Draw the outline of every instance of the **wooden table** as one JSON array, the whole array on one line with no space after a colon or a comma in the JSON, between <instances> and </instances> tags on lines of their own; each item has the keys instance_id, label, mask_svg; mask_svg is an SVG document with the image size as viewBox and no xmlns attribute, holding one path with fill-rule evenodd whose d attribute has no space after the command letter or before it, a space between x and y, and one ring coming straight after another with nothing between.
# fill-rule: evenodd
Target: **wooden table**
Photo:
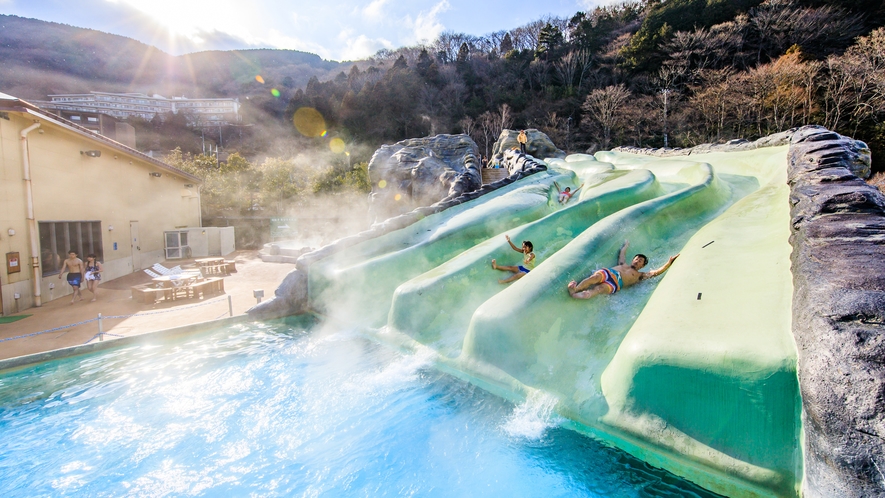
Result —
<instances>
[{"instance_id":1,"label":"wooden table","mask_svg":"<svg viewBox=\"0 0 885 498\"><path fill-rule=\"evenodd\" d=\"M203 275L218 274L222 274L227 273L227 264L223 257L212 257L206 258L195 259L195 263L197 263L202 271Z\"/></svg>"},{"instance_id":2,"label":"wooden table","mask_svg":"<svg viewBox=\"0 0 885 498\"><path fill-rule=\"evenodd\" d=\"M156 277L152 279L158 287L165 290L164 295L172 299L176 299L180 293L187 297L190 295L189 287L198 281L201 277L200 272L183 272L178 274Z\"/></svg>"}]
</instances>

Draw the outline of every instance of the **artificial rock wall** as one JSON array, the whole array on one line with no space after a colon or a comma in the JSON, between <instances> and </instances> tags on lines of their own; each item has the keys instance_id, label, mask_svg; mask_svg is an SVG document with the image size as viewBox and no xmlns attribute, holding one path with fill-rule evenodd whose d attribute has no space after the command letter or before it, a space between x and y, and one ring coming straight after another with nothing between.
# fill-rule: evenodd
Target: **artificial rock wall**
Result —
<instances>
[{"instance_id":1,"label":"artificial rock wall","mask_svg":"<svg viewBox=\"0 0 885 498\"><path fill-rule=\"evenodd\" d=\"M804 127L793 134L788 157L791 212L792 271L794 282L793 311L793 331L798 351L798 370L803 407L805 478L803 489L806 497L866 497L885 496L885 197L855 174L869 176L869 152L863 144L819 127Z\"/></svg>"}]
</instances>

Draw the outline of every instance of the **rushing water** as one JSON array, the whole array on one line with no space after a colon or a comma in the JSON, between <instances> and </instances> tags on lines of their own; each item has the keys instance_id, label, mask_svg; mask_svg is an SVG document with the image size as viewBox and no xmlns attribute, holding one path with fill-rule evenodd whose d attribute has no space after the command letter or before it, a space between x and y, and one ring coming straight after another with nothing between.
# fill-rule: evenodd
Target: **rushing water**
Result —
<instances>
[{"instance_id":1,"label":"rushing water","mask_svg":"<svg viewBox=\"0 0 885 498\"><path fill-rule=\"evenodd\" d=\"M304 330L301 326L276 322L242 325L154 345L139 345L51 362L0 374L0 496L247 496L712 496L706 491L558 425L550 400L539 397L517 406L432 369L423 357L399 354L353 333Z\"/></svg>"}]
</instances>

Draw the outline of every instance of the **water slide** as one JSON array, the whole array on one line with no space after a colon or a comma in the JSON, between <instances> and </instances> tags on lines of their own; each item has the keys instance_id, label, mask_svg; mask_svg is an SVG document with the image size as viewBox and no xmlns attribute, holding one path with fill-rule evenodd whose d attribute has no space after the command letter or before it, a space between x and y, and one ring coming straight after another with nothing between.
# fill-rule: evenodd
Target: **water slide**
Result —
<instances>
[{"instance_id":1,"label":"water slide","mask_svg":"<svg viewBox=\"0 0 885 498\"><path fill-rule=\"evenodd\" d=\"M358 244L313 263L308 272L311 309L400 347L432 354L440 368L513 400L553 399L556 411L574 428L727 496L797 496L801 481L800 414L795 347L790 329L792 286L789 237L789 190L786 180L786 145L739 152L696 154L675 159L614 152L546 160L549 169L474 200L427 217L410 226ZM680 256L664 275L589 301L572 299L565 288L570 280L581 280L597 269L616 265L619 247L629 240L628 259L639 252L649 255L651 270L679 252ZM538 264L528 275L508 285L497 282L509 274L491 268L492 258L505 265L519 264L522 256L507 245L506 234L519 246L521 240L533 241ZM554 183L582 190L565 207L557 202Z\"/></svg>"}]
</instances>

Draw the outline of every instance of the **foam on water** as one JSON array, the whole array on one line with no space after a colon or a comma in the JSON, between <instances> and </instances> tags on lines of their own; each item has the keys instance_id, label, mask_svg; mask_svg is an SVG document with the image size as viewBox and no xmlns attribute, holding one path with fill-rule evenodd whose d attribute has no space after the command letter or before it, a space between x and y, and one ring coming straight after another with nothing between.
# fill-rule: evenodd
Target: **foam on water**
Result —
<instances>
[{"instance_id":1,"label":"foam on water","mask_svg":"<svg viewBox=\"0 0 885 498\"><path fill-rule=\"evenodd\" d=\"M553 395L539 391L533 391L523 403L517 405L501 426L505 433L512 437L519 437L533 440L537 440L542 438L547 429L558 426L562 423L563 419L555 414L554 410L557 400Z\"/></svg>"}]
</instances>

